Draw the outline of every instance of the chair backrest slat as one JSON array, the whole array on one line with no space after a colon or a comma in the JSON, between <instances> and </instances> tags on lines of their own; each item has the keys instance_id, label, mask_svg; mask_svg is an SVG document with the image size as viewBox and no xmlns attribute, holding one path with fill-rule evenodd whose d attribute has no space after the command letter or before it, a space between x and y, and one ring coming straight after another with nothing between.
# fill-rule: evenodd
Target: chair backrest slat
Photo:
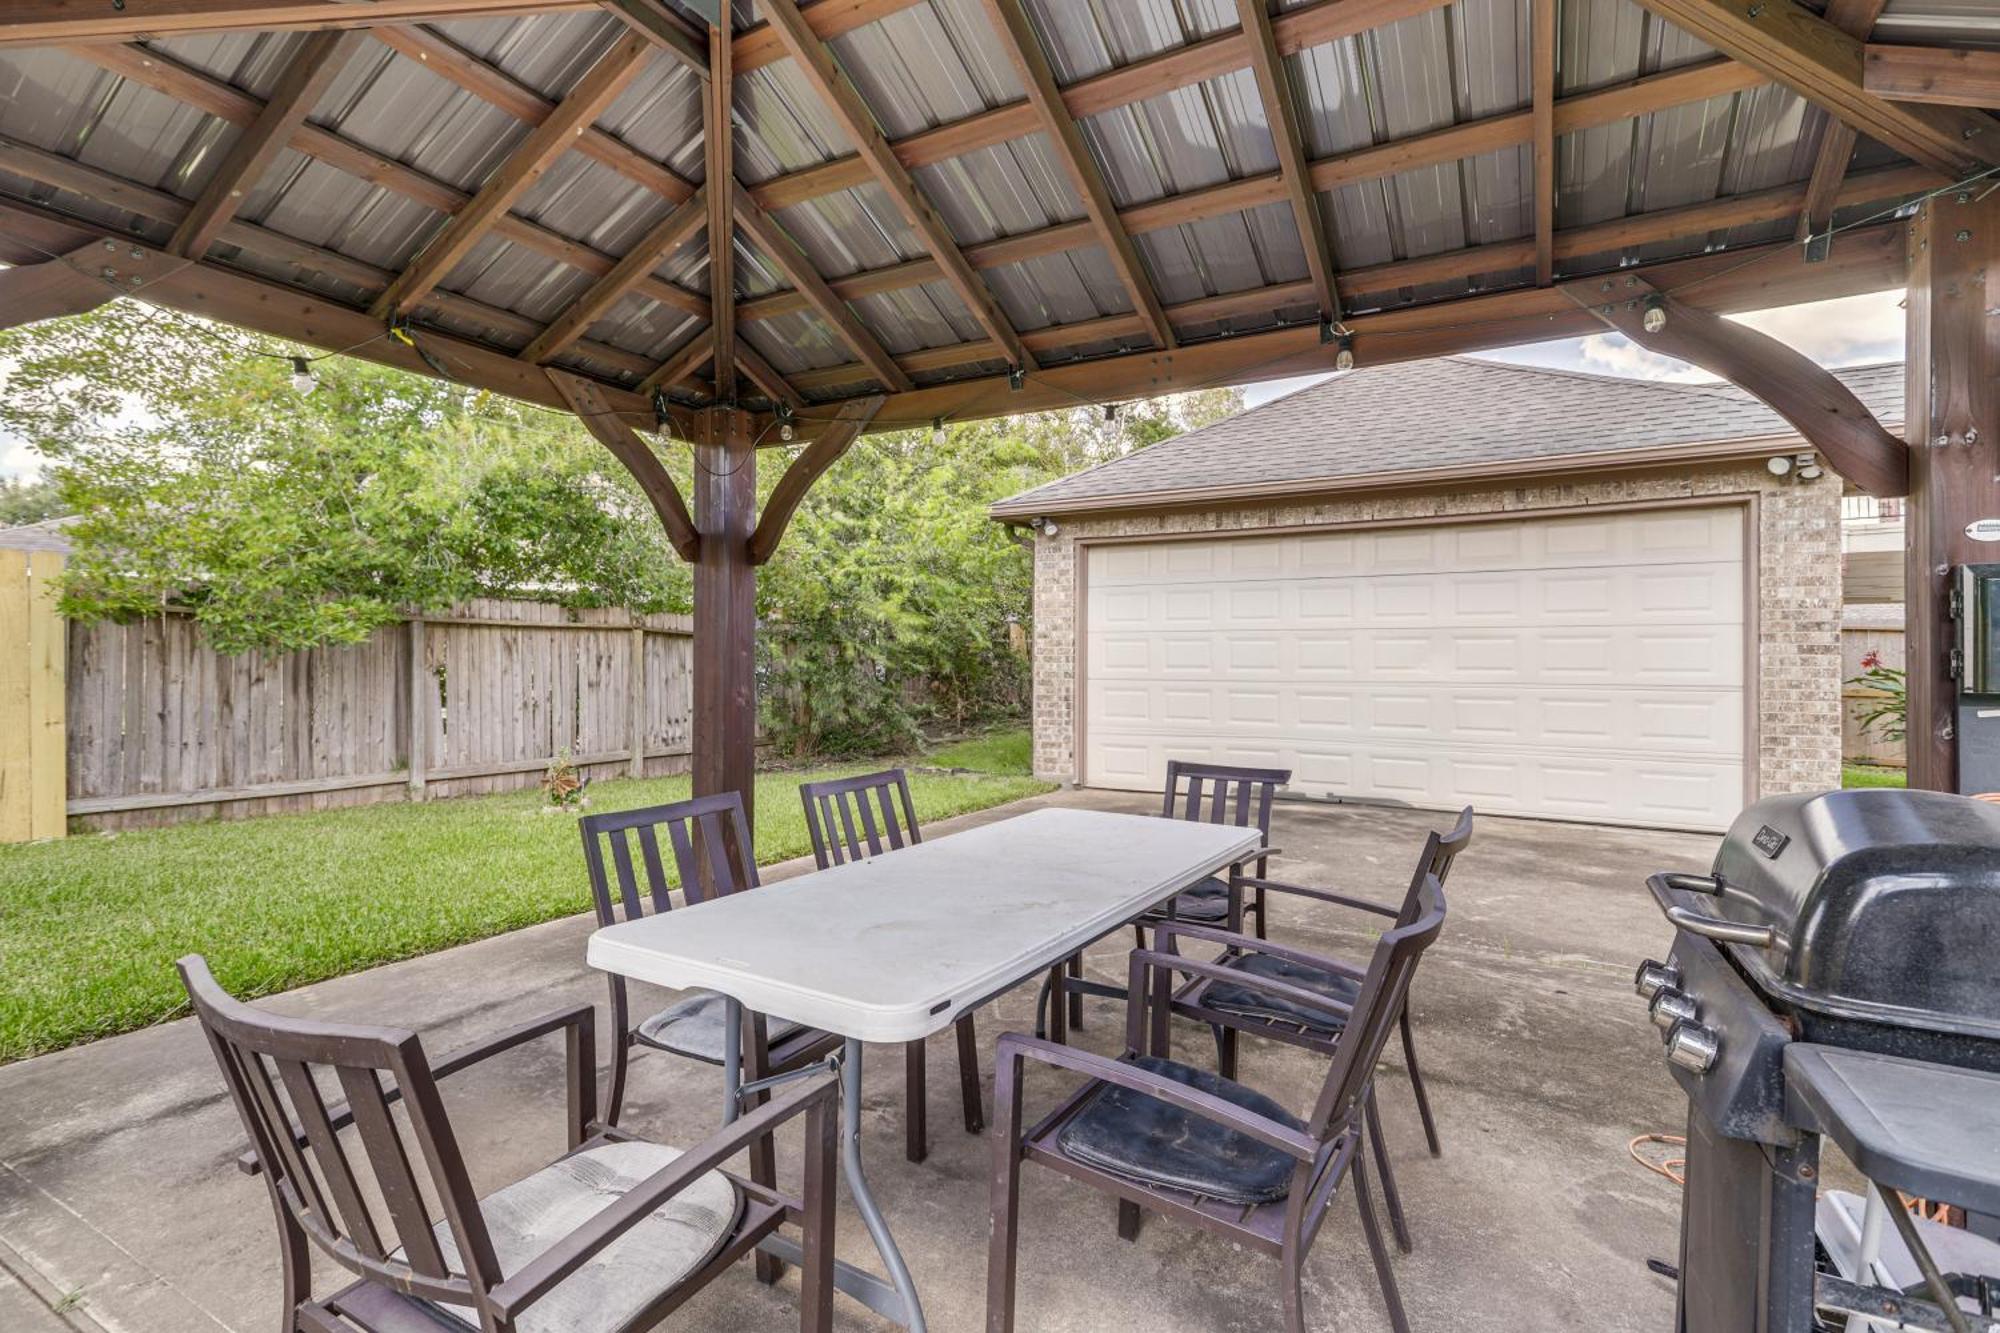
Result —
<instances>
[{"instance_id":1,"label":"chair backrest slat","mask_svg":"<svg viewBox=\"0 0 2000 1333\"><path fill-rule=\"evenodd\" d=\"M1400 1017L1418 961L1440 932L1447 912L1442 888L1427 866L1418 866L1417 915L1410 922L1397 925L1379 939L1309 1123L1309 1131L1321 1139L1350 1125L1373 1075L1379 1057Z\"/></svg>"},{"instance_id":2,"label":"chair backrest slat","mask_svg":"<svg viewBox=\"0 0 2000 1333\"><path fill-rule=\"evenodd\" d=\"M875 773L801 784L800 789L816 863L823 869L901 849L922 842L906 775L900 768Z\"/></svg>"},{"instance_id":3,"label":"chair backrest slat","mask_svg":"<svg viewBox=\"0 0 2000 1333\"><path fill-rule=\"evenodd\" d=\"M656 912L667 910L670 905L668 885L669 881L663 866L655 825L643 824L636 828L652 898L652 910Z\"/></svg>"},{"instance_id":4,"label":"chair backrest slat","mask_svg":"<svg viewBox=\"0 0 2000 1333\"><path fill-rule=\"evenodd\" d=\"M446 1275L446 1266L401 1135L397 1132L376 1070L343 1066L336 1071L399 1245L415 1272L438 1279Z\"/></svg>"},{"instance_id":5,"label":"chair backrest slat","mask_svg":"<svg viewBox=\"0 0 2000 1333\"><path fill-rule=\"evenodd\" d=\"M1165 817L1257 828L1269 844L1271 812L1276 790L1290 781L1290 770L1250 768L1172 760L1168 761L1162 812Z\"/></svg>"},{"instance_id":6,"label":"chair backrest slat","mask_svg":"<svg viewBox=\"0 0 2000 1333\"><path fill-rule=\"evenodd\" d=\"M1457 857L1472 842L1474 810L1468 806L1463 808L1453 829L1448 833L1441 834L1435 831L1428 834L1413 877L1396 919L1398 926L1407 926L1422 914L1421 892L1426 874L1434 877L1441 888Z\"/></svg>"},{"instance_id":7,"label":"chair backrest slat","mask_svg":"<svg viewBox=\"0 0 2000 1333\"><path fill-rule=\"evenodd\" d=\"M578 821L599 925L608 925L671 909L676 883L689 904L758 885L755 862L739 795L730 793L632 810L585 816ZM660 831L664 827L674 867L671 877L662 851ZM607 841L612 849L607 871L603 846ZM635 859L629 842L637 837L638 854Z\"/></svg>"},{"instance_id":8,"label":"chair backrest slat","mask_svg":"<svg viewBox=\"0 0 2000 1333\"><path fill-rule=\"evenodd\" d=\"M274 1062L290 1102L309 1141L314 1161L324 1178L326 1192L330 1194L345 1233L364 1256L378 1260L385 1257L374 1218L363 1199L357 1181L333 1127L314 1076L304 1061L278 1060Z\"/></svg>"},{"instance_id":9,"label":"chair backrest slat","mask_svg":"<svg viewBox=\"0 0 2000 1333\"><path fill-rule=\"evenodd\" d=\"M644 913L641 894L637 882L626 829L612 830L609 838L620 897L625 905L627 919L634 919Z\"/></svg>"}]
</instances>

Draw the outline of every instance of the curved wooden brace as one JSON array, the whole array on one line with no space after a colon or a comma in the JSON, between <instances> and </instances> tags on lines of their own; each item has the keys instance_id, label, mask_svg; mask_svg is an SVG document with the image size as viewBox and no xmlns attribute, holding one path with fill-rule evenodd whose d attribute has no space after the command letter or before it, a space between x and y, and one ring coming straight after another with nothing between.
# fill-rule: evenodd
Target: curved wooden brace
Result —
<instances>
[{"instance_id":1,"label":"curved wooden brace","mask_svg":"<svg viewBox=\"0 0 2000 1333\"><path fill-rule=\"evenodd\" d=\"M806 447L781 476L767 502L749 542L749 559L753 566L767 562L776 551L792 517L815 480L844 455L887 400L881 394L843 404L838 416Z\"/></svg>"},{"instance_id":2,"label":"curved wooden brace","mask_svg":"<svg viewBox=\"0 0 2000 1333\"><path fill-rule=\"evenodd\" d=\"M1632 274L1622 279L1592 279L1563 284L1563 292L1606 325L1645 348L1704 368L1743 388L1777 412L1845 478L1867 494L1898 497L1909 493L1909 452L1904 442L1885 429L1845 384L1821 366L1774 338L1679 300ZM1657 332L1647 332L1643 321L1650 305L1664 309L1667 320Z\"/></svg>"},{"instance_id":3,"label":"curved wooden brace","mask_svg":"<svg viewBox=\"0 0 2000 1333\"><path fill-rule=\"evenodd\" d=\"M125 250L114 243L91 242L56 258L10 268L0 273L0 328L12 328L60 316L87 312L110 302L132 278L157 276L163 266L149 257L132 261Z\"/></svg>"},{"instance_id":4,"label":"curved wooden brace","mask_svg":"<svg viewBox=\"0 0 2000 1333\"><path fill-rule=\"evenodd\" d=\"M545 372L560 395L594 437L612 453L638 483L653 506L677 554L690 564L699 560L701 539L682 495L666 469L638 435L609 405L596 384L571 372L550 368Z\"/></svg>"}]
</instances>

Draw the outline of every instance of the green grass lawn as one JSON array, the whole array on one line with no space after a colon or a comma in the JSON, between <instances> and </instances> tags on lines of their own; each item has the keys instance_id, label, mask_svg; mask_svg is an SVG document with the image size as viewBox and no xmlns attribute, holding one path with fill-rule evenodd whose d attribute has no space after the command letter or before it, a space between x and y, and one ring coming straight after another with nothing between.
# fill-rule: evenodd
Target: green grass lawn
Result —
<instances>
[{"instance_id":1,"label":"green grass lawn","mask_svg":"<svg viewBox=\"0 0 2000 1333\"><path fill-rule=\"evenodd\" d=\"M266 994L589 909L590 896L573 815L544 813L538 791L211 823L0 847L0 1063L159 1022L186 1008L171 962L188 951L205 953L225 987L240 995ZM870 770L874 763L762 776L756 784L756 851L766 864L811 851L796 788L805 779ZM932 821L1049 790L1018 773L910 774L919 820ZM686 777L597 783L590 790L594 812L686 798L690 781Z\"/></svg>"},{"instance_id":2,"label":"green grass lawn","mask_svg":"<svg viewBox=\"0 0 2000 1333\"><path fill-rule=\"evenodd\" d=\"M1032 737L1027 728L993 733L944 746L926 757L926 764L946 768L962 768L988 774L1016 776L1029 776L1032 771Z\"/></svg>"},{"instance_id":3,"label":"green grass lawn","mask_svg":"<svg viewBox=\"0 0 2000 1333\"><path fill-rule=\"evenodd\" d=\"M1859 788L1902 787L1906 785L1906 772L1902 769L1849 763L1843 765L1843 788Z\"/></svg>"}]
</instances>

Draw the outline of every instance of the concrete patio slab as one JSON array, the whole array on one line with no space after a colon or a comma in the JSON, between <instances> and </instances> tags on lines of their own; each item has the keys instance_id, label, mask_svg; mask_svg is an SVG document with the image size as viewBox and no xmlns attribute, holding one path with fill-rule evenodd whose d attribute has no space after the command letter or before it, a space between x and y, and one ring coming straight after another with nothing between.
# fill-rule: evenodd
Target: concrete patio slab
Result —
<instances>
[{"instance_id":1,"label":"concrete patio slab","mask_svg":"<svg viewBox=\"0 0 2000 1333\"><path fill-rule=\"evenodd\" d=\"M1625 1145L1637 1133L1679 1132L1685 1111L1628 977L1637 958L1664 949L1669 934L1640 883L1653 868L1705 866L1716 842L1705 836L1487 819L1454 874L1447 932L1418 977L1413 1009L1446 1152L1430 1159L1400 1069L1383 1073L1380 1098L1417 1248L1396 1267L1416 1330L1664 1330L1671 1322L1673 1291L1644 1261L1675 1253L1678 1199L1672 1187L1631 1162ZM242 1136L198 1030L183 1021L0 1068L0 1330L52 1328L51 1292L70 1301L69 1326L113 1333L268 1333L278 1326L277 1253L264 1189L232 1168ZM1279 1317L1274 1264L1192 1230L1152 1218L1134 1245L1117 1242L1111 1201L1029 1167L1024 1199L1021 1328L1038 1332L1264 1328ZM863 1134L872 1183L911 1261L934 1330L974 1330L983 1324L989 1142L957 1128L950 1032L932 1044L932 1157L920 1166L902 1161L902 1061L887 1047L872 1052ZM433 1055L562 1003L604 999L604 981L582 963L588 920L576 917L318 985L267 1001L285 1012L399 1023L419 1030ZM560 1151L560 1044L540 1043L450 1081L445 1092L481 1188L497 1188ZM1275 824L1285 877L1394 898L1434 815L1365 807L1283 804ZM1312 1328L1338 1333L1387 1327L1351 1204L1337 1201L1306 1269ZM717 1120L718 1072L650 1054L637 1059L625 1124L668 1142L690 1144ZM797 1317L794 1279L762 1289L745 1265L695 1300L670 1327L731 1331L785 1328ZM1301 1110L1324 1072L1300 1051L1246 1044L1242 1078ZM1369 936L1326 908L1279 900L1272 933L1314 948L1364 950ZM989 1093L993 1036L1032 1027L1033 988L1023 986L979 1014ZM941 825L931 835L1049 803L1151 812L1146 797L1071 791ZM1078 1044L1109 1053L1120 1044L1122 1018L1110 1001L1093 1001ZM1105 941L1088 959L1093 975L1120 980L1129 935ZM857 1263L874 1258L857 1216L843 1208L839 1251ZM1030 1116L1067 1089L1062 1076L1030 1075ZM883 1326L859 1307L842 1302L841 1328ZM1186 1030L1178 1054L1211 1059L1206 1035Z\"/></svg>"}]
</instances>

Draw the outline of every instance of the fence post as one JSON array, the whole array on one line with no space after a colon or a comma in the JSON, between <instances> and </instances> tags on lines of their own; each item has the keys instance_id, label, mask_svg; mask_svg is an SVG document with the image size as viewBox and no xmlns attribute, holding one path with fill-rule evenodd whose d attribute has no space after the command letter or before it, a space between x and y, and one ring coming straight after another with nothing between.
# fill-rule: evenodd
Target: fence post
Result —
<instances>
[{"instance_id":1,"label":"fence post","mask_svg":"<svg viewBox=\"0 0 2000 1333\"><path fill-rule=\"evenodd\" d=\"M66 624L56 611L54 584L64 564L59 553L0 550L0 843L63 837L66 831Z\"/></svg>"},{"instance_id":2,"label":"fence post","mask_svg":"<svg viewBox=\"0 0 2000 1333\"><path fill-rule=\"evenodd\" d=\"M413 614L408 622L410 665L408 681L408 737L407 741L409 798L414 801L424 801L431 717L436 707L435 684L427 669L425 623L420 615Z\"/></svg>"},{"instance_id":3,"label":"fence post","mask_svg":"<svg viewBox=\"0 0 2000 1333\"><path fill-rule=\"evenodd\" d=\"M629 731L631 755L629 769L630 777L643 778L645 771L646 712L647 698L646 665L646 630L642 621L635 616L630 640L631 662L629 677Z\"/></svg>"}]
</instances>

